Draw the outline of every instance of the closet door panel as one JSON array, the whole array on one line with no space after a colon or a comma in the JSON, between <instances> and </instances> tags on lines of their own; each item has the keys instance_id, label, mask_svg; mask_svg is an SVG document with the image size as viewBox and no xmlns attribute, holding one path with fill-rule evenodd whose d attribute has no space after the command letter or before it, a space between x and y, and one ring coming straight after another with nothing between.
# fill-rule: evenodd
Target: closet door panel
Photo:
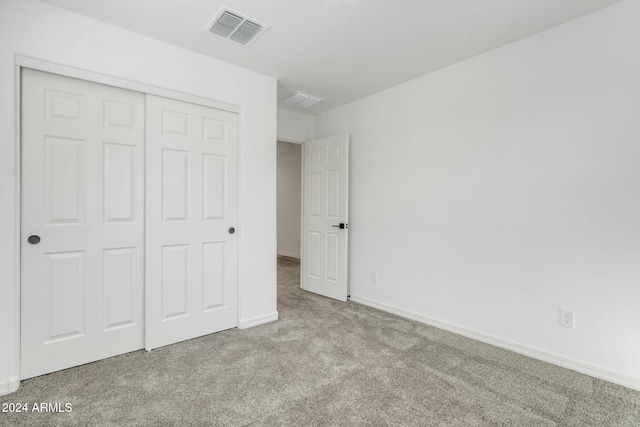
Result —
<instances>
[{"instance_id":1,"label":"closet door panel","mask_svg":"<svg viewBox=\"0 0 640 427\"><path fill-rule=\"evenodd\" d=\"M144 199L143 178L145 133L144 94L38 71L22 69L22 202L21 259L22 264L21 315L21 378L25 379L142 348L144 343L143 307Z\"/></svg>"},{"instance_id":2,"label":"closet door panel","mask_svg":"<svg viewBox=\"0 0 640 427\"><path fill-rule=\"evenodd\" d=\"M147 95L147 147L146 170L147 193L146 276L146 349L151 349L227 329L237 326L237 202L237 163L238 123L237 114L185 102Z\"/></svg>"}]
</instances>

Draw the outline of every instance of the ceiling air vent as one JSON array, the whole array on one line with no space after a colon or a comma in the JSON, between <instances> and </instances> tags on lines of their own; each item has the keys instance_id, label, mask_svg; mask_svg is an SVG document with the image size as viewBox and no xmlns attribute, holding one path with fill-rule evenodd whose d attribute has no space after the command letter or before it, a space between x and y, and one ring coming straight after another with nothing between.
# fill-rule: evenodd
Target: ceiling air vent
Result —
<instances>
[{"instance_id":1,"label":"ceiling air vent","mask_svg":"<svg viewBox=\"0 0 640 427\"><path fill-rule=\"evenodd\" d=\"M270 28L262 23L223 6L216 14L206 27L205 30L209 31L214 34L224 37L244 45L249 45Z\"/></svg>"},{"instance_id":2,"label":"ceiling air vent","mask_svg":"<svg viewBox=\"0 0 640 427\"><path fill-rule=\"evenodd\" d=\"M285 104L294 105L297 107L306 108L310 106L323 100L323 98L321 98L301 92L296 92L280 100Z\"/></svg>"}]
</instances>

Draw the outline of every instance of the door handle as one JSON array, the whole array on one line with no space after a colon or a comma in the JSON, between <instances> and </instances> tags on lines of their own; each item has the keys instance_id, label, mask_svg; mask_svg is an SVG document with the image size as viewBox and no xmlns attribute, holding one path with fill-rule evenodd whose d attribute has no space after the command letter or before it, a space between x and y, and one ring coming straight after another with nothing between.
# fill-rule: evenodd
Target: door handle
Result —
<instances>
[{"instance_id":1,"label":"door handle","mask_svg":"<svg viewBox=\"0 0 640 427\"><path fill-rule=\"evenodd\" d=\"M236 230L235 229L234 227L230 227L228 230L229 234L234 234Z\"/></svg>"},{"instance_id":2,"label":"door handle","mask_svg":"<svg viewBox=\"0 0 640 427\"><path fill-rule=\"evenodd\" d=\"M347 229L348 227L348 223L340 223L337 225L332 225L332 227L342 229Z\"/></svg>"},{"instance_id":3,"label":"door handle","mask_svg":"<svg viewBox=\"0 0 640 427\"><path fill-rule=\"evenodd\" d=\"M30 235L27 240L30 244L34 245L38 244L41 240L41 238L37 235Z\"/></svg>"}]
</instances>

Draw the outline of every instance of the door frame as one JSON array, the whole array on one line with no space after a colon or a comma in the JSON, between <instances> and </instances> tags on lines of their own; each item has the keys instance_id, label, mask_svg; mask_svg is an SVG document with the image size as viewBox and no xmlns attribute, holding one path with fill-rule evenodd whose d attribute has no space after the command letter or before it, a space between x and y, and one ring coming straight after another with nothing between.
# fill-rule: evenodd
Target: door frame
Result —
<instances>
[{"instance_id":1,"label":"door frame","mask_svg":"<svg viewBox=\"0 0 640 427\"><path fill-rule=\"evenodd\" d=\"M22 85L21 72L23 68L46 72L63 76L105 85L112 86L144 94L150 94L231 112L238 115L238 139L237 152L238 163L237 174L241 177L241 154L242 134L241 130L242 114L242 106L218 101L172 90L144 83L99 73L16 54L15 59L15 76L16 90L15 94L16 122L16 159L16 186L14 190L16 198L15 221L14 248L16 254L15 295L14 305L15 313L15 363L17 368L18 376L11 379L8 385L8 394L18 390L20 384L21 358L21 291L22 279L21 275L22 259L22 208L23 204L22 193L22 128L21 99ZM242 285L240 278L241 264L241 239L238 239L237 288L237 327L240 328L241 289ZM238 197L238 221L242 217L241 194L241 180L238 179L237 187Z\"/></svg>"}]
</instances>

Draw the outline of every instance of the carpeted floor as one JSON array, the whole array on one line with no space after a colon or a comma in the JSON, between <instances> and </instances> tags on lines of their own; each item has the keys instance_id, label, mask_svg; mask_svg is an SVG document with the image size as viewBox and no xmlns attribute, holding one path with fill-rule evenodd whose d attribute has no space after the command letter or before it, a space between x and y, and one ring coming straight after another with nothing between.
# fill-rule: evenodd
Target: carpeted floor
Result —
<instances>
[{"instance_id":1,"label":"carpeted floor","mask_svg":"<svg viewBox=\"0 0 640 427\"><path fill-rule=\"evenodd\" d=\"M341 303L301 291L298 286L299 264L282 258L279 262L279 321L247 330L231 330L148 352L139 351L25 381L17 392L0 398L0 403L69 402L73 411L66 413L0 413L0 425L159 426L189 425L208 426L335 426L381 425L409 426L640 426L640 393L354 303Z\"/></svg>"}]
</instances>

